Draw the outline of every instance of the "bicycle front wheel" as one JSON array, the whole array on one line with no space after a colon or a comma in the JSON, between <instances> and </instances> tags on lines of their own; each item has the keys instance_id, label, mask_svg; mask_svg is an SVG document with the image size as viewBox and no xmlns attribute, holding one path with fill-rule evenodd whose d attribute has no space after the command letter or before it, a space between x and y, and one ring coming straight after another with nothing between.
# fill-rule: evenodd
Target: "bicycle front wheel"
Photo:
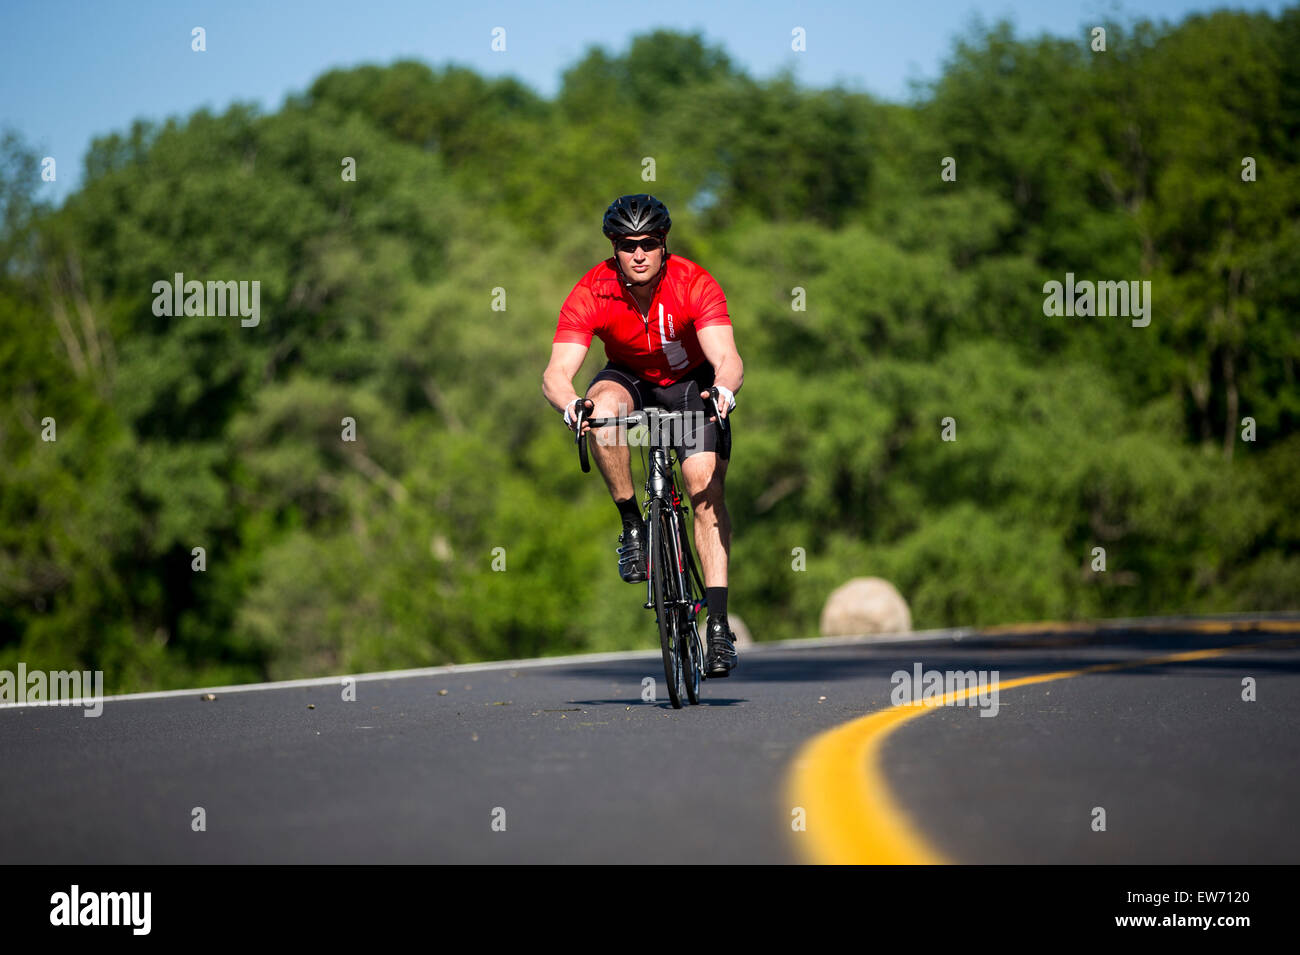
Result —
<instances>
[{"instance_id":1,"label":"bicycle front wheel","mask_svg":"<svg viewBox=\"0 0 1300 955\"><path fill-rule=\"evenodd\" d=\"M655 499L651 503L649 525L649 572L652 578L655 609L660 635L665 676L670 700L674 708L682 708L683 677L679 644L679 625L680 615L677 600L677 571L672 556L672 526L662 501Z\"/></svg>"},{"instance_id":2,"label":"bicycle front wheel","mask_svg":"<svg viewBox=\"0 0 1300 955\"><path fill-rule=\"evenodd\" d=\"M686 693L690 703L694 705L699 703L699 692L704 663L703 651L696 621L689 608L682 608L680 614L679 637L680 657L682 662Z\"/></svg>"}]
</instances>

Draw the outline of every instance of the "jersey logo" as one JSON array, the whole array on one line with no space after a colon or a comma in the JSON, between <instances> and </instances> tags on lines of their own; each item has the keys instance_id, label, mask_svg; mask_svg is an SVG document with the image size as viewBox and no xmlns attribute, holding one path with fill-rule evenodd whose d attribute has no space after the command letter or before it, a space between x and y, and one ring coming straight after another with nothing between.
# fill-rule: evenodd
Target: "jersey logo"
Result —
<instances>
[{"instance_id":1,"label":"jersey logo","mask_svg":"<svg viewBox=\"0 0 1300 955\"><path fill-rule=\"evenodd\" d=\"M661 340L664 353L669 362L671 368L678 369L685 367L689 360L684 347L681 342L669 339L669 332L665 330L665 315L663 303L659 303L659 328L661 335ZM671 328L671 315L668 316L669 327Z\"/></svg>"}]
</instances>

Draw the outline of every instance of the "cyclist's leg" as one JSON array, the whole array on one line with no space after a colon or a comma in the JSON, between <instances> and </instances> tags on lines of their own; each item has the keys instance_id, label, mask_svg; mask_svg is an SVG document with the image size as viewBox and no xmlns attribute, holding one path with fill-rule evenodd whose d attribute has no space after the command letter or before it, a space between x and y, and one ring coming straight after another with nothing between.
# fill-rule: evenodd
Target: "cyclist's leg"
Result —
<instances>
[{"instance_id":1,"label":"cyclist's leg","mask_svg":"<svg viewBox=\"0 0 1300 955\"><path fill-rule=\"evenodd\" d=\"M672 387L682 389L676 396L676 407L689 412L678 452L684 485L693 505L695 546L699 556L709 610L705 672L709 678L727 677L738 661L731 632L727 622L727 582L731 528L724 495L725 476L728 463L719 449L720 433L717 422L709 422L702 393L713 383L713 368L704 361L687 380Z\"/></svg>"},{"instance_id":2,"label":"cyclist's leg","mask_svg":"<svg viewBox=\"0 0 1300 955\"><path fill-rule=\"evenodd\" d=\"M679 436L678 451L683 478L694 512L694 537L705 587L727 587L731 527L724 496L725 475L728 463L717 451L719 434L717 422L709 422L701 392L706 391L713 383L713 367L705 360L683 382L655 391L654 396L673 409L694 412Z\"/></svg>"},{"instance_id":3,"label":"cyclist's leg","mask_svg":"<svg viewBox=\"0 0 1300 955\"><path fill-rule=\"evenodd\" d=\"M588 446L614 502L623 501L635 496L630 467L630 451L625 441L621 444L618 428L610 426L594 430L589 434ZM585 395L594 402L593 418L624 416L642 407L635 378L608 364L592 381Z\"/></svg>"},{"instance_id":4,"label":"cyclist's leg","mask_svg":"<svg viewBox=\"0 0 1300 955\"><path fill-rule=\"evenodd\" d=\"M728 462L716 451L699 451L682 460L683 479L693 504L695 546L699 555L708 609L704 671L708 678L727 677L738 664L733 634L727 622L728 564L731 530L724 494L724 481Z\"/></svg>"},{"instance_id":5,"label":"cyclist's leg","mask_svg":"<svg viewBox=\"0 0 1300 955\"><path fill-rule=\"evenodd\" d=\"M731 525L725 502L724 485L728 462L714 451L700 451L685 458L681 464L683 479L694 511L694 537L705 587L728 587L728 562L731 539Z\"/></svg>"}]
</instances>

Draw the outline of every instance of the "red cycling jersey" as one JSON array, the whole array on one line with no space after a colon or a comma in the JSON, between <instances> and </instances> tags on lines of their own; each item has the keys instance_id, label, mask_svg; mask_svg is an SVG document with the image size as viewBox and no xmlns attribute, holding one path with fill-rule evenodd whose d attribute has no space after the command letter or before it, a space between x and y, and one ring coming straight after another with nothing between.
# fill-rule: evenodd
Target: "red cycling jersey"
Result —
<instances>
[{"instance_id":1,"label":"red cycling jersey","mask_svg":"<svg viewBox=\"0 0 1300 955\"><path fill-rule=\"evenodd\" d=\"M614 258L607 259L588 272L574 287L561 309L553 342L589 345L594 334L604 342L607 360L630 367L642 379L665 387L682 379L705 358L698 341L697 330L712 325L730 325L725 297L719 285L703 267L674 253L668 259L647 313L643 316L619 274Z\"/></svg>"}]
</instances>

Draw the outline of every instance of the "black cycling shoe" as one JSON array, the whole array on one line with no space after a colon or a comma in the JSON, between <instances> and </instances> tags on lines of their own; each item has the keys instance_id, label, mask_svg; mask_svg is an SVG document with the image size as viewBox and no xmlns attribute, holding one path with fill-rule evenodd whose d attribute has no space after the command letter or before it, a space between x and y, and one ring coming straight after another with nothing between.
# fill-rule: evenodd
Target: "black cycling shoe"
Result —
<instances>
[{"instance_id":1,"label":"black cycling shoe","mask_svg":"<svg viewBox=\"0 0 1300 955\"><path fill-rule=\"evenodd\" d=\"M624 522L623 531L619 538L619 574L625 582L634 583L645 582L647 579L643 521L637 520Z\"/></svg>"},{"instance_id":2,"label":"black cycling shoe","mask_svg":"<svg viewBox=\"0 0 1300 955\"><path fill-rule=\"evenodd\" d=\"M728 677L730 673L738 664L738 656L734 648L734 636L730 630L725 617L709 616L706 637L708 647L705 666L705 677L714 679Z\"/></svg>"}]
</instances>

